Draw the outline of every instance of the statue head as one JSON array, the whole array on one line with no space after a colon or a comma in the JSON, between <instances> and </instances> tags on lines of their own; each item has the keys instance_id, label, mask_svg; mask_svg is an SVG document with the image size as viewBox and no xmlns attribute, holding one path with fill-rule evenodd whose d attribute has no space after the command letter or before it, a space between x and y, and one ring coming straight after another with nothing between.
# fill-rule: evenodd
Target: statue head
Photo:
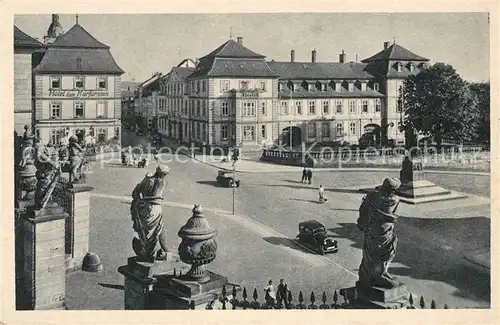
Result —
<instances>
[{"instance_id":1,"label":"statue head","mask_svg":"<svg viewBox=\"0 0 500 325\"><path fill-rule=\"evenodd\" d=\"M156 175L163 178L164 177L169 174L170 170L168 166L164 165L159 165L156 169Z\"/></svg>"},{"instance_id":2,"label":"statue head","mask_svg":"<svg viewBox=\"0 0 500 325\"><path fill-rule=\"evenodd\" d=\"M388 195L393 194L401 185L401 181L398 179L394 177L390 177L385 179L382 185L378 186L374 189Z\"/></svg>"},{"instance_id":3,"label":"statue head","mask_svg":"<svg viewBox=\"0 0 500 325\"><path fill-rule=\"evenodd\" d=\"M75 135L71 135L69 138L69 142L71 143L75 143L79 140L78 139Z\"/></svg>"},{"instance_id":4,"label":"statue head","mask_svg":"<svg viewBox=\"0 0 500 325\"><path fill-rule=\"evenodd\" d=\"M27 132L31 131L31 126L28 124L27 123L24 127L25 132Z\"/></svg>"}]
</instances>

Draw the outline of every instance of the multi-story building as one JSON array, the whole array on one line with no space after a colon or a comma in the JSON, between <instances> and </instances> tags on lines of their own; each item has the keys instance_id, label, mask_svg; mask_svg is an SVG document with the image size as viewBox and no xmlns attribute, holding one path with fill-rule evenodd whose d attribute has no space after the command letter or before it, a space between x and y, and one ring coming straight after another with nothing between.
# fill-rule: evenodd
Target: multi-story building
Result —
<instances>
[{"instance_id":1,"label":"multi-story building","mask_svg":"<svg viewBox=\"0 0 500 325\"><path fill-rule=\"evenodd\" d=\"M121 100L121 112L122 124L128 126L133 125L135 126L135 94L137 90L139 83L127 81L122 81Z\"/></svg>"},{"instance_id":2,"label":"multi-story building","mask_svg":"<svg viewBox=\"0 0 500 325\"><path fill-rule=\"evenodd\" d=\"M20 135L23 135L25 125L34 126L33 105L33 89L32 85L33 53L42 49L43 44L23 32L14 25L14 118L15 126L14 130Z\"/></svg>"},{"instance_id":3,"label":"multi-story building","mask_svg":"<svg viewBox=\"0 0 500 325\"><path fill-rule=\"evenodd\" d=\"M418 72L428 60L409 51L397 44L384 43L382 51L360 62L347 62L344 50L339 56L339 62L317 62L317 52L313 49L310 62L296 62L294 49L289 62L266 61L264 56L256 53L243 46L243 39L239 36L237 41L230 40L200 59L193 73L184 79L188 98L182 93L182 79L176 73L168 78L173 87L181 92L166 92L166 111L180 112L165 115L166 121L160 122L169 129L174 124L174 132L167 132L169 136L185 141L208 145L242 145L247 149L281 143L294 146L302 143L329 142L356 144L366 135L370 135L370 140L378 143L382 136L396 141L403 141L403 134L397 129L402 112L397 104L399 88L407 77Z\"/></svg>"},{"instance_id":4,"label":"multi-story building","mask_svg":"<svg viewBox=\"0 0 500 325\"><path fill-rule=\"evenodd\" d=\"M34 75L35 129L42 141L58 144L66 134L75 134L81 136L90 135L95 137L98 142L105 142L111 140L120 141L121 127L121 77L123 70L117 65L110 52L110 47L98 41L77 22L73 27L64 34L56 38L47 49L41 61L33 71Z\"/></svg>"},{"instance_id":5,"label":"multi-story building","mask_svg":"<svg viewBox=\"0 0 500 325\"><path fill-rule=\"evenodd\" d=\"M135 104L136 121L138 129L156 129L158 105L158 101L157 99L160 86L160 80L163 74L156 72L148 79L140 84L136 93L135 100Z\"/></svg>"},{"instance_id":6,"label":"multi-story building","mask_svg":"<svg viewBox=\"0 0 500 325\"><path fill-rule=\"evenodd\" d=\"M187 77L193 73L194 69L193 64L185 64L193 61L187 58L174 68L166 75L162 77L158 99L158 119L159 133L165 136L178 139L184 142L189 142L191 133L190 128L190 116L188 110L189 99L187 89Z\"/></svg>"}]
</instances>

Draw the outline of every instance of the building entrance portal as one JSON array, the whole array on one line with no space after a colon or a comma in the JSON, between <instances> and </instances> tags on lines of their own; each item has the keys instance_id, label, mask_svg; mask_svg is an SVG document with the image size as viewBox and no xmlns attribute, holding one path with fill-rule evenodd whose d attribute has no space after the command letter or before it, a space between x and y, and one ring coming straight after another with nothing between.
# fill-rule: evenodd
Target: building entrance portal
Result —
<instances>
[{"instance_id":1,"label":"building entrance portal","mask_svg":"<svg viewBox=\"0 0 500 325\"><path fill-rule=\"evenodd\" d=\"M299 146L301 145L302 137L302 131L300 127L293 126L291 127L287 127L282 130L282 144L285 146L290 146L294 147Z\"/></svg>"}]
</instances>

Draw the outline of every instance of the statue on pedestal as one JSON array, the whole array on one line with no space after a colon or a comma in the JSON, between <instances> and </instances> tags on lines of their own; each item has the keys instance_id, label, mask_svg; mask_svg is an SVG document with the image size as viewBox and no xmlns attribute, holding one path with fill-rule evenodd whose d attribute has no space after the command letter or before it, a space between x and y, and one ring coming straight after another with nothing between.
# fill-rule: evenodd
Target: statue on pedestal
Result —
<instances>
[{"instance_id":1,"label":"statue on pedestal","mask_svg":"<svg viewBox=\"0 0 500 325\"><path fill-rule=\"evenodd\" d=\"M57 160L58 159L56 150L50 143L46 148L39 139L37 139L35 147L36 151L36 156L35 165L37 169L36 173L37 183L35 194L35 203L36 209L41 209L45 207L51 197L53 191L59 180L61 173L60 165Z\"/></svg>"},{"instance_id":2,"label":"statue on pedestal","mask_svg":"<svg viewBox=\"0 0 500 325\"><path fill-rule=\"evenodd\" d=\"M20 159L17 172L18 176L19 189L24 192L24 196L21 192L20 194L21 196L16 198L23 200L30 201L34 199L37 182L36 175L36 171L35 162L36 158L35 154L35 150L33 146L34 137L31 133L31 129L29 125L24 126L25 130L20 148Z\"/></svg>"},{"instance_id":3,"label":"statue on pedestal","mask_svg":"<svg viewBox=\"0 0 500 325\"><path fill-rule=\"evenodd\" d=\"M146 262L154 262L154 260L165 260L167 251L166 240L166 232L164 229L164 224L162 212L163 191L167 184L165 178L169 173L169 167L161 165L157 167L155 174L148 173L145 177L133 190L132 195L133 200L130 208L133 224L133 228L136 232L138 236L133 238L132 246L137 256L137 261ZM159 242L161 248L157 248Z\"/></svg>"},{"instance_id":4,"label":"statue on pedestal","mask_svg":"<svg viewBox=\"0 0 500 325\"><path fill-rule=\"evenodd\" d=\"M364 198L359 210L359 217L357 221L358 228L364 232L363 258L359 270L359 284L363 286L375 286L385 288L394 288L399 284L393 276L389 274L388 269L390 264L395 256L397 244L397 236L394 229L394 224L398 216L394 214L399 203L399 199L394 194L402 183L396 178L386 178L381 186L377 187L375 192L370 193Z\"/></svg>"},{"instance_id":5,"label":"statue on pedestal","mask_svg":"<svg viewBox=\"0 0 500 325\"><path fill-rule=\"evenodd\" d=\"M79 181L81 177L81 170L84 163L84 150L78 143L78 138L73 135L69 137L68 152L69 150L69 161L70 165L69 170L69 179L70 183L74 183Z\"/></svg>"}]
</instances>

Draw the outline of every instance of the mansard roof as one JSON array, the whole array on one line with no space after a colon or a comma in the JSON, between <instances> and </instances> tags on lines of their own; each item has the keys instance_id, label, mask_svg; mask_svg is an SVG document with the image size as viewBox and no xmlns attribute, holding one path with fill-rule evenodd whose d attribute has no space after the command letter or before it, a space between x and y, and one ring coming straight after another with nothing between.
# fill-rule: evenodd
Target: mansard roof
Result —
<instances>
[{"instance_id":1,"label":"mansard roof","mask_svg":"<svg viewBox=\"0 0 500 325\"><path fill-rule=\"evenodd\" d=\"M365 71L366 64L359 63L317 62L311 63L313 62L272 62L267 62L270 68L279 75L279 79L297 79L301 80L314 79L373 79L372 75Z\"/></svg>"},{"instance_id":2,"label":"mansard roof","mask_svg":"<svg viewBox=\"0 0 500 325\"><path fill-rule=\"evenodd\" d=\"M202 58L212 58L216 57L221 58L265 58L265 56L252 51L246 47L239 43L233 40L229 40L223 44L207 55Z\"/></svg>"},{"instance_id":3,"label":"mansard roof","mask_svg":"<svg viewBox=\"0 0 500 325\"><path fill-rule=\"evenodd\" d=\"M43 44L37 40L22 31L16 26L14 26L14 48L39 48L43 47Z\"/></svg>"},{"instance_id":4,"label":"mansard roof","mask_svg":"<svg viewBox=\"0 0 500 325\"><path fill-rule=\"evenodd\" d=\"M429 61L428 59L415 54L412 52L395 43L392 44L392 45L385 49L372 56L361 61L361 62L366 63L376 61L398 60L405 61Z\"/></svg>"},{"instance_id":5,"label":"mansard roof","mask_svg":"<svg viewBox=\"0 0 500 325\"><path fill-rule=\"evenodd\" d=\"M72 48L78 48L109 49L109 46L102 43L95 38L86 30L79 24L75 24L72 28L58 38L55 42L51 44L51 47Z\"/></svg>"}]
</instances>

